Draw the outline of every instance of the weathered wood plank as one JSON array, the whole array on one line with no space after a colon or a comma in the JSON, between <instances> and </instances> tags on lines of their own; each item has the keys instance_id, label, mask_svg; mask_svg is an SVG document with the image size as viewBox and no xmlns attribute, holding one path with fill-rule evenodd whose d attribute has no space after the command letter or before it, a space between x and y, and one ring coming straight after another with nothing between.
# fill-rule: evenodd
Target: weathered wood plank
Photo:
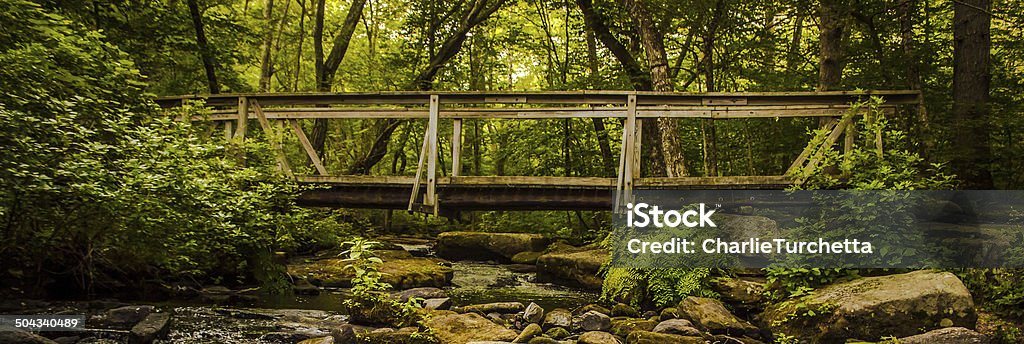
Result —
<instances>
[{"instance_id":1,"label":"weathered wood plank","mask_svg":"<svg viewBox=\"0 0 1024 344\"><path fill-rule=\"evenodd\" d=\"M428 136L427 177L427 187L425 201L425 205L432 206L436 205L436 192L438 153L438 125L439 119L438 115L439 105L439 98L436 94L430 96L430 115L427 128Z\"/></svg>"},{"instance_id":2,"label":"weathered wood plank","mask_svg":"<svg viewBox=\"0 0 1024 344\"><path fill-rule=\"evenodd\" d=\"M256 114L259 123L266 137L271 143L275 151L275 158L278 164L277 169L288 176L292 176L293 174L284 151L281 139L280 134L272 128L270 123L264 114L262 108L256 99L251 101L251 106Z\"/></svg>"},{"instance_id":3,"label":"weathered wood plank","mask_svg":"<svg viewBox=\"0 0 1024 344\"><path fill-rule=\"evenodd\" d=\"M452 151L452 163L451 176L459 176L461 172L462 128L462 119L455 119L453 122Z\"/></svg>"},{"instance_id":4,"label":"weathered wood plank","mask_svg":"<svg viewBox=\"0 0 1024 344\"><path fill-rule=\"evenodd\" d=\"M328 172L323 165L317 153L311 144L297 120L293 119L289 121L302 146L312 162L318 173L323 176L328 175Z\"/></svg>"}]
</instances>

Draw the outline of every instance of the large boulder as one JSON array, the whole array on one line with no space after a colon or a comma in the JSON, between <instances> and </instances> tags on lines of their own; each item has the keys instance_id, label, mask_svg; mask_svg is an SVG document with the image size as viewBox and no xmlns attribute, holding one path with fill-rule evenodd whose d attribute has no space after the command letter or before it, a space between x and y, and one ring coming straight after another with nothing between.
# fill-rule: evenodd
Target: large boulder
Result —
<instances>
[{"instance_id":1,"label":"large boulder","mask_svg":"<svg viewBox=\"0 0 1024 344\"><path fill-rule=\"evenodd\" d=\"M495 259L505 261L511 261L516 254L523 252L531 252L543 251L551 241L538 234L518 233L455 232L446 232L438 235L436 248L438 256L448 259L457 260L490 260Z\"/></svg>"},{"instance_id":2,"label":"large boulder","mask_svg":"<svg viewBox=\"0 0 1024 344\"><path fill-rule=\"evenodd\" d=\"M407 289L421 287L442 287L450 285L453 275L453 271L443 259L414 257L406 251L390 250L376 252L384 262L377 267L383 274L381 281L391 284L394 289ZM301 261L288 264L287 269L289 274L307 279L322 286L331 287L351 287L351 280L354 276L352 270L344 268L351 263L339 257Z\"/></svg>"},{"instance_id":3,"label":"large boulder","mask_svg":"<svg viewBox=\"0 0 1024 344\"><path fill-rule=\"evenodd\" d=\"M496 324L490 320L476 313L466 313L464 314L448 314L430 317L423 324L431 330L442 344L462 344L474 341L496 340L501 341L513 341L519 333Z\"/></svg>"},{"instance_id":4,"label":"large boulder","mask_svg":"<svg viewBox=\"0 0 1024 344\"><path fill-rule=\"evenodd\" d=\"M782 333L815 342L827 342L850 338L865 340L876 340L887 336L904 337L940 327L958 326L974 329L977 319L971 295L960 279L951 273L927 270L902 274L864 278L823 287L808 295L784 301L768 307L760 316L761 322L775 333Z\"/></svg>"},{"instance_id":5,"label":"large boulder","mask_svg":"<svg viewBox=\"0 0 1024 344\"><path fill-rule=\"evenodd\" d=\"M537 259L538 277L542 279L566 283L592 290L599 290L604 282L598 275L599 268L610 258L609 251L604 249L588 249L577 251L556 251L541 256Z\"/></svg>"},{"instance_id":6,"label":"large boulder","mask_svg":"<svg viewBox=\"0 0 1024 344\"><path fill-rule=\"evenodd\" d=\"M755 337L759 336L759 329L748 322L737 317L727 310L721 302L713 299L690 296L681 301L677 308L681 315L692 322L704 331L714 334L745 335Z\"/></svg>"},{"instance_id":7,"label":"large boulder","mask_svg":"<svg viewBox=\"0 0 1024 344\"><path fill-rule=\"evenodd\" d=\"M732 241L745 241L754 238L759 238L766 241L777 238L781 235L776 221L766 217L758 216L741 215L722 213L716 213L714 219L723 238L726 238Z\"/></svg>"},{"instance_id":8,"label":"large boulder","mask_svg":"<svg viewBox=\"0 0 1024 344\"><path fill-rule=\"evenodd\" d=\"M935 330L921 334L898 339L898 343L903 344L987 344L991 342L988 337L975 331L961 327L949 327Z\"/></svg>"}]
</instances>

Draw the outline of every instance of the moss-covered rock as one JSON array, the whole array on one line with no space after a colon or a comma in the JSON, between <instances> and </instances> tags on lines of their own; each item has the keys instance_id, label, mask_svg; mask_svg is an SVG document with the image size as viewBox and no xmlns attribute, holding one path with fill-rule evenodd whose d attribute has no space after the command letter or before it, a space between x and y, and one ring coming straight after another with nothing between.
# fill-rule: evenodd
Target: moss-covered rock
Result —
<instances>
[{"instance_id":1,"label":"moss-covered rock","mask_svg":"<svg viewBox=\"0 0 1024 344\"><path fill-rule=\"evenodd\" d=\"M720 277L710 280L711 289L721 295L721 299L735 309L745 313L758 311L764 301L764 281L753 278Z\"/></svg>"},{"instance_id":2,"label":"moss-covered rock","mask_svg":"<svg viewBox=\"0 0 1024 344\"><path fill-rule=\"evenodd\" d=\"M904 337L940 327L957 326L971 329L975 327L977 317L971 295L960 279L951 273L925 270L895 275L864 278L823 287L809 295L791 299L769 306L760 316L761 322L773 331L815 342L827 342L850 338L874 341L886 336Z\"/></svg>"},{"instance_id":3,"label":"moss-covered rock","mask_svg":"<svg viewBox=\"0 0 1024 344\"><path fill-rule=\"evenodd\" d=\"M541 252L531 251L522 252L518 253L511 258L511 262L518 264L536 264L537 259L545 253Z\"/></svg>"},{"instance_id":4,"label":"moss-covered rock","mask_svg":"<svg viewBox=\"0 0 1024 344\"><path fill-rule=\"evenodd\" d=\"M644 344L704 344L705 340L701 337L676 335L672 334L658 333L646 331L634 331L628 336L626 341L627 343Z\"/></svg>"},{"instance_id":5,"label":"moss-covered rock","mask_svg":"<svg viewBox=\"0 0 1024 344\"><path fill-rule=\"evenodd\" d=\"M495 259L505 261L511 261L516 254L524 252L536 252L543 251L551 241L538 234L518 233L502 233L468 232L462 232L449 232L441 233L437 238L437 255L446 259L459 260L488 260Z\"/></svg>"},{"instance_id":6,"label":"moss-covered rock","mask_svg":"<svg viewBox=\"0 0 1024 344\"><path fill-rule=\"evenodd\" d=\"M684 318L690 320L702 330L715 334L746 335L754 337L759 336L759 329L748 322L737 317L730 312L720 301L713 299L690 296L681 301L677 308Z\"/></svg>"},{"instance_id":7,"label":"moss-covered rock","mask_svg":"<svg viewBox=\"0 0 1024 344\"><path fill-rule=\"evenodd\" d=\"M518 334L517 332L501 326L476 313L467 313L463 314L456 314L442 315L428 318L423 324L432 331L440 342L444 344L462 344L474 341L510 341L516 338Z\"/></svg>"},{"instance_id":8,"label":"moss-covered rock","mask_svg":"<svg viewBox=\"0 0 1024 344\"><path fill-rule=\"evenodd\" d=\"M648 319L628 318L613 318L611 321L611 328L610 332L615 335L622 337L627 337L632 331L651 331L656 327L657 322Z\"/></svg>"},{"instance_id":9,"label":"moss-covered rock","mask_svg":"<svg viewBox=\"0 0 1024 344\"><path fill-rule=\"evenodd\" d=\"M538 277L543 279L566 283L592 290L599 290L604 282L598 275L598 270L610 257L609 251L604 249L590 249L581 251L569 252L563 252L555 251L541 256L537 259Z\"/></svg>"},{"instance_id":10,"label":"moss-covered rock","mask_svg":"<svg viewBox=\"0 0 1024 344\"><path fill-rule=\"evenodd\" d=\"M378 268L383 274L382 281L391 284L394 289L406 289L420 287L441 287L450 285L453 275L453 271L444 260L435 258L412 257L407 251L397 251L387 250L376 253L384 260ZM327 258L294 262L288 265L287 269L289 274L307 279L315 284L328 287L350 287L353 274L351 269L344 269L350 263L339 257L337 258Z\"/></svg>"}]
</instances>

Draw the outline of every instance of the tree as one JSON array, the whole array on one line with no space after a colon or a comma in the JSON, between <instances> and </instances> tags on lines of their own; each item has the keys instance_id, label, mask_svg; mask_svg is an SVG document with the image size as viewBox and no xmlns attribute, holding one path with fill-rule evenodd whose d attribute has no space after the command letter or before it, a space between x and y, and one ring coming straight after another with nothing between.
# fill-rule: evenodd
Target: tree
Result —
<instances>
[{"instance_id":1,"label":"tree","mask_svg":"<svg viewBox=\"0 0 1024 344\"><path fill-rule=\"evenodd\" d=\"M325 61L323 53L323 40L324 22L325 0L318 0L313 34L314 38L315 70L317 91L324 92L330 91L336 73L348 49L351 38L361 17L366 0L354 0L349 9L340 31L334 38L332 47ZM318 154L323 158L328 126L327 119L315 119L311 137L311 143Z\"/></svg>"},{"instance_id":2,"label":"tree","mask_svg":"<svg viewBox=\"0 0 1024 344\"><path fill-rule=\"evenodd\" d=\"M217 80L215 69L215 60L209 46L206 36L202 19L202 15L198 5L197 0L188 0L187 3L195 32L197 45L208 82L209 92L212 94L220 93L220 86Z\"/></svg>"},{"instance_id":3,"label":"tree","mask_svg":"<svg viewBox=\"0 0 1024 344\"><path fill-rule=\"evenodd\" d=\"M842 41L846 29L841 0L819 0L819 76L818 91L827 91L837 89L841 82L843 73L842 56Z\"/></svg>"},{"instance_id":4,"label":"tree","mask_svg":"<svg viewBox=\"0 0 1024 344\"><path fill-rule=\"evenodd\" d=\"M953 56L953 112L957 130L954 152L953 168L963 182L963 187L970 189L993 189L993 182L990 170L991 152L988 124L988 105L991 76L990 72L991 64L990 56L991 44L990 28L991 14L991 0L959 0L954 3L953 30L954 47Z\"/></svg>"}]
</instances>

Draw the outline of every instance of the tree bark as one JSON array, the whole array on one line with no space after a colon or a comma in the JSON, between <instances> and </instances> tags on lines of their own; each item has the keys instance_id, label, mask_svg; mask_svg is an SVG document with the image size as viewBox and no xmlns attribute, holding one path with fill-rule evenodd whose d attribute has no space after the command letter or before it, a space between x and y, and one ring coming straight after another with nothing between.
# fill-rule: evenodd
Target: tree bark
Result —
<instances>
[{"instance_id":1,"label":"tree bark","mask_svg":"<svg viewBox=\"0 0 1024 344\"><path fill-rule=\"evenodd\" d=\"M662 34L653 21L651 16L642 0L625 0L626 7L633 16L634 21L640 34L648 64L653 88L654 91L669 92L673 91L672 81L669 72L667 56L664 46ZM666 175L670 177L680 177L689 175L685 162L685 158L680 138L678 120L669 118L658 118L657 122Z\"/></svg>"},{"instance_id":2,"label":"tree bark","mask_svg":"<svg viewBox=\"0 0 1024 344\"><path fill-rule=\"evenodd\" d=\"M704 88L708 92L716 92L714 52L715 42L718 29L719 28L727 5L725 0L717 0L715 6L715 8L708 24L703 42L703 49L706 87ZM701 130L703 145L703 166L705 176L718 176L717 163L717 153L716 130L714 119L703 119L701 122Z\"/></svg>"},{"instance_id":3,"label":"tree bark","mask_svg":"<svg viewBox=\"0 0 1024 344\"><path fill-rule=\"evenodd\" d=\"M332 48L325 61L323 54L324 0L319 0L317 4L317 11L314 32L314 39L316 66L316 78L317 90L321 92L329 92L336 73L347 51L351 37L354 33L367 0L354 0L348 11L340 31L334 38ZM324 157L324 148L328 132L328 119L315 119L310 141L319 156Z\"/></svg>"},{"instance_id":4,"label":"tree bark","mask_svg":"<svg viewBox=\"0 0 1024 344\"><path fill-rule=\"evenodd\" d=\"M822 91L835 90L840 86L843 68L842 61L842 41L845 30L843 19L843 11L838 0L819 0L819 84L817 90Z\"/></svg>"},{"instance_id":5,"label":"tree bark","mask_svg":"<svg viewBox=\"0 0 1024 344\"><path fill-rule=\"evenodd\" d=\"M208 84L210 94L216 94L220 93L220 86L217 80L215 69L215 59L210 49L208 41L205 34L204 25L202 21L202 15L198 5L197 0L188 0L187 3L192 21L196 34L196 39L200 55L204 68Z\"/></svg>"},{"instance_id":6,"label":"tree bark","mask_svg":"<svg viewBox=\"0 0 1024 344\"><path fill-rule=\"evenodd\" d=\"M644 91L652 90L651 79L649 75L640 65L629 51L611 32L607 25L604 17L594 8L591 0L575 0L583 15L584 23L601 43L609 50L619 63L630 80L634 89Z\"/></svg>"},{"instance_id":7,"label":"tree bark","mask_svg":"<svg viewBox=\"0 0 1024 344\"><path fill-rule=\"evenodd\" d=\"M608 133L604 124L604 119L595 117L592 121L601 154L604 169L602 172L606 175L610 175L614 174L615 167L609 140ZM601 89L599 62L597 53L596 40L592 31L586 31L587 50L590 73L589 77L591 87Z\"/></svg>"},{"instance_id":8,"label":"tree bark","mask_svg":"<svg viewBox=\"0 0 1024 344\"><path fill-rule=\"evenodd\" d=\"M261 72L258 86L259 92L268 92L272 71L271 51L272 49L273 35L274 31L270 29L273 12L274 0L266 0L264 11L264 19L267 32L264 36L262 47L261 66Z\"/></svg>"},{"instance_id":9,"label":"tree bark","mask_svg":"<svg viewBox=\"0 0 1024 344\"><path fill-rule=\"evenodd\" d=\"M969 189L992 189L994 185L989 167L991 163L991 153L989 144L988 105L991 78L990 69L991 65L990 56L991 43L990 28L990 18L991 0L958 0L954 5L953 28L954 47L953 58L953 111L956 124L956 146L953 164L954 169L963 183L961 187Z\"/></svg>"}]
</instances>

